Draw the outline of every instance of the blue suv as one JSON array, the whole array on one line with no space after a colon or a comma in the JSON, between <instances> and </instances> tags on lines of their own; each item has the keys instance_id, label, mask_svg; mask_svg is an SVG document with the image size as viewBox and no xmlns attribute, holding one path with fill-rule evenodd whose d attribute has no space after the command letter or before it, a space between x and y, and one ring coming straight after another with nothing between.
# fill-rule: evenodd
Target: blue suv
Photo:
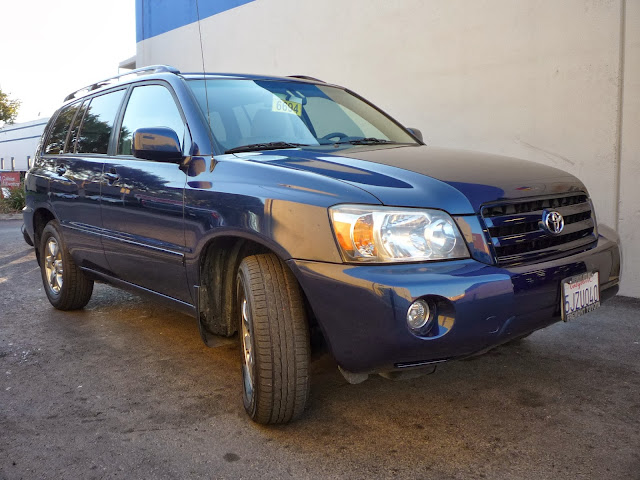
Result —
<instances>
[{"instance_id":1,"label":"blue suv","mask_svg":"<svg viewBox=\"0 0 640 480\"><path fill-rule=\"evenodd\" d=\"M419 130L407 128L350 90L308 77L276 77L224 74L186 74L165 66L152 66L96 83L68 96L49 122L26 180L25 237L35 248L46 293L53 306L64 311L85 307L98 280L149 295L196 317L204 342L216 335L240 337L244 405L251 419L261 423L283 423L301 415L308 397L310 347L323 346L333 355L346 379L354 383L375 372L390 376L427 369L440 362L474 355L563 319L571 320L594 309L618 290L621 262L616 232L597 222L587 189L575 176L554 168L512 158L425 146Z\"/></svg>"}]
</instances>

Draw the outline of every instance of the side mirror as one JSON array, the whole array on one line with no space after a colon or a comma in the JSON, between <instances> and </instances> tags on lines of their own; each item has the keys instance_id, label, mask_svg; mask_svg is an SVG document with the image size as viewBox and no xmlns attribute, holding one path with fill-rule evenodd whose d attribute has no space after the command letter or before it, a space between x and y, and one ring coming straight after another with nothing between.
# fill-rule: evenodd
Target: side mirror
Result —
<instances>
[{"instance_id":1,"label":"side mirror","mask_svg":"<svg viewBox=\"0 0 640 480\"><path fill-rule=\"evenodd\" d=\"M169 128L163 127L157 127L153 128L141 128L134 131L132 145L132 155L137 158L162 162L168 162L179 163L184 159L178 137L175 131Z\"/></svg>"},{"instance_id":2,"label":"side mirror","mask_svg":"<svg viewBox=\"0 0 640 480\"><path fill-rule=\"evenodd\" d=\"M407 130L414 136L417 137L420 141L424 143L423 136L420 130L416 128L408 128L407 126Z\"/></svg>"}]
</instances>

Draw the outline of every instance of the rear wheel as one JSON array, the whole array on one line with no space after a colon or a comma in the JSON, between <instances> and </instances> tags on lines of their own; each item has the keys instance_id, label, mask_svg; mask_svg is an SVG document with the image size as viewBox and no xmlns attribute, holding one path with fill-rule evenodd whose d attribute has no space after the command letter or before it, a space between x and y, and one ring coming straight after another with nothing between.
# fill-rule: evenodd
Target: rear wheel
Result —
<instances>
[{"instance_id":1,"label":"rear wheel","mask_svg":"<svg viewBox=\"0 0 640 480\"><path fill-rule=\"evenodd\" d=\"M300 416L304 410L309 390L309 358L310 354L309 335L304 306L297 281L285 264L274 254L262 254L248 257L241 262L237 277L237 308L239 319L239 332L241 343L243 387L243 403L248 414L256 422L266 424L286 423Z\"/></svg>"},{"instance_id":2,"label":"rear wheel","mask_svg":"<svg viewBox=\"0 0 640 480\"><path fill-rule=\"evenodd\" d=\"M60 232L59 225L56 221L50 221L45 227L41 235L40 250L40 262L41 272L44 288L50 303L56 308L62 310L73 310L83 308L91 298L93 287L93 281L88 279L76 265L67 250Z\"/></svg>"}]
</instances>

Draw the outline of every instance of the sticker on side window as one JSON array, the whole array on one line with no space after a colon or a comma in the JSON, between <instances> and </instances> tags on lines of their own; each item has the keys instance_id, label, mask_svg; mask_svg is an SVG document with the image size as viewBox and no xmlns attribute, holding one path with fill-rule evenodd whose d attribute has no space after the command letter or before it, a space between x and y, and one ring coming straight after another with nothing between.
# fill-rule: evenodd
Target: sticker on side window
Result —
<instances>
[{"instance_id":1,"label":"sticker on side window","mask_svg":"<svg viewBox=\"0 0 640 480\"><path fill-rule=\"evenodd\" d=\"M302 116L302 104L300 103L282 99L276 96L273 96L272 111L277 112L283 113L294 114L298 116Z\"/></svg>"}]
</instances>

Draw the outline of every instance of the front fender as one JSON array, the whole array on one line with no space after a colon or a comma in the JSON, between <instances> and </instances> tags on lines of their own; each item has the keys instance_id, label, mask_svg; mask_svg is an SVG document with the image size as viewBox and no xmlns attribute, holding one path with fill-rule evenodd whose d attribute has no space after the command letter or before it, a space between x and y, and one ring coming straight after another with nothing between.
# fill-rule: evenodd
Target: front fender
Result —
<instances>
[{"instance_id":1,"label":"front fender","mask_svg":"<svg viewBox=\"0 0 640 480\"><path fill-rule=\"evenodd\" d=\"M188 175L185 191L185 242L193 257L199 257L205 247L212 239L223 236L233 236L249 239L265 246L285 260L292 258L337 263L342 262L331 228L327 207L340 203L381 204L376 198L367 192L344 182L307 172L284 168L271 164L243 160L226 154L221 160L213 160L210 168L202 168L197 175Z\"/></svg>"}]
</instances>

